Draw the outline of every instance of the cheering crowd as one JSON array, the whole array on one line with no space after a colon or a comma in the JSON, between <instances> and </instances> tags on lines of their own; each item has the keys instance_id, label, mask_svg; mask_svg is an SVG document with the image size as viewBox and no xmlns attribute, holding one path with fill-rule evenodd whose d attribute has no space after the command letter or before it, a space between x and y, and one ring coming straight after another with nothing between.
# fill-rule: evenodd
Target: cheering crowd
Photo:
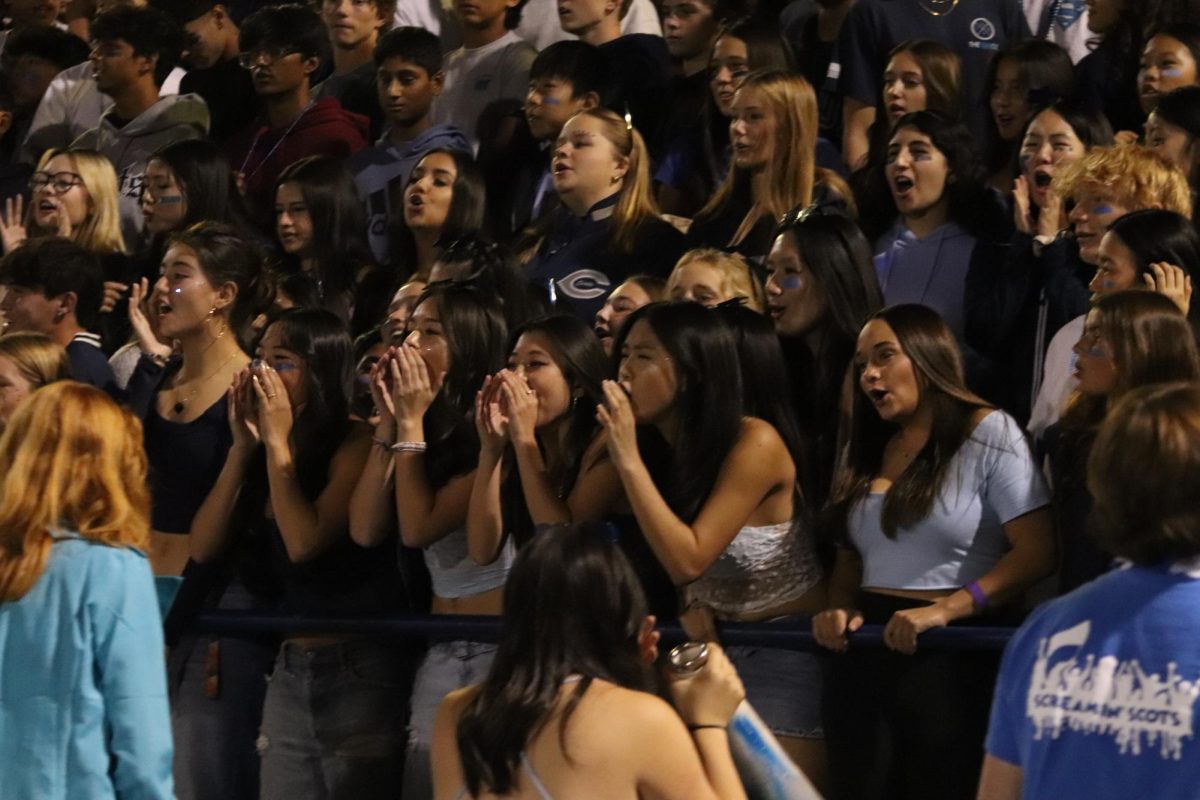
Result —
<instances>
[{"instance_id":1,"label":"cheering crowd","mask_svg":"<svg viewBox=\"0 0 1200 800\"><path fill-rule=\"evenodd\" d=\"M0 796L19 798L744 798L725 728L744 697L818 791L832 798L1193 797L1198 777L1192 717L1200 680L1200 383L1200 309L1191 300L1200 271L1200 6L1192 0L314 0L8 0L0 45L0 248ZM372 620L409 612L500 617L499 642L446 633L423 641L293 627L268 638L199 634L195 615L214 609ZM700 675L673 680L659 668L657 621L677 620L713 654ZM720 645L722 623L769 621L813 633L815 650ZM923 632L952 625L1019 628L1004 652L926 647ZM179 585L161 616L151 575ZM883 647L855 644L862 625L880 626Z\"/></svg>"}]
</instances>

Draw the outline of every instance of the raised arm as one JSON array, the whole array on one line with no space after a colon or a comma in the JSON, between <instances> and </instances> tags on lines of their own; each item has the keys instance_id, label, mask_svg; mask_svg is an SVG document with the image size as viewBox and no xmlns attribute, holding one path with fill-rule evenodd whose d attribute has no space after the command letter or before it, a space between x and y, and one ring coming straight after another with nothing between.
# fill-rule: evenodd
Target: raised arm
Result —
<instances>
[{"instance_id":1,"label":"raised arm","mask_svg":"<svg viewBox=\"0 0 1200 800\"><path fill-rule=\"evenodd\" d=\"M249 382L250 372L247 368L238 374L227 394L227 413L232 436L232 443L221 471L216 481L194 516L190 530L189 545L191 558L199 563L207 563L219 558L228 546L232 516L247 476L249 464L260 442L260 435L254 408L254 396Z\"/></svg>"},{"instance_id":2,"label":"raised arm","mask_svg":"<svg viewBox=\"0 0 1200 800\"><path fill-rule=\"evenodd\" d=\"M474 475L467 516L468 555L478 564L490 564L499 556L504 538L503 516L501 503L502 459L507 438L508 418L503 414L495 390L499 383L489 375L475 398L475 423L480 442L479 462Z\"/></svg>"},{"instance_id":3,"label":"raised arm","mask_svg":"<svg viewBox=\"0 0 1200 800\"><path fill-rule=\"evenodd\" d=\"M607 431L609 452L643 534L674 583L684 585L697 579L714 563L755 511L770 494L780 491L792 492L794 484L794 465L788 480L780 464L790 464L786 449L775 430L760 420L746 420L737 441L722 466L712 491L693 523L689 526L674 513L656 486L638 450L634 417L627 395L615 381L605 381L606 405L598 407L597 417Z\"/></svg>"},{"instance_id":4,"label":"raised arm","mask_svg":"<svg viewBox=\"0 0 1200 800\"><path fill-rule=\"evenodd\" d=\"M395 441L396 424L390 388L387 382L389 354L385 354L372 369L370 376L371 393L379 416L372 439L373 446L367 456L362 473L352 493L349 510L349 526L351 539L361 547L377 547L385 541L395 525L394 478L394 457L389 445Z\"/></svg>"}]
</instances>

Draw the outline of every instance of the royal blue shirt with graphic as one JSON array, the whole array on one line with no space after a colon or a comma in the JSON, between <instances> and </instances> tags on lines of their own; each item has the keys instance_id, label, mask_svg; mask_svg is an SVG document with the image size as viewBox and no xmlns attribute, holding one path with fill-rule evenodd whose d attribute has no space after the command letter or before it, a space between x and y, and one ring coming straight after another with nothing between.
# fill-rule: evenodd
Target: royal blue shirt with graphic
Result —
<instances>
[{"instance_id":1,"label":"royal blue shirt with graphic","mask_svg":"<svg viewBox=\"0 0 1200 800\"><path fill-rule=\"evenodd\" d=\"M1117 569L1036 610L1021 628L1006 649L995 694L986 746L988 754L1023 769L1022 799L1093 800L1103 797L1175 798L1196 797L1200 786L1200 746L1195 738L1195 715L1200 678L1200 558L1192 563Z\"/></svg>"}]
</instances>

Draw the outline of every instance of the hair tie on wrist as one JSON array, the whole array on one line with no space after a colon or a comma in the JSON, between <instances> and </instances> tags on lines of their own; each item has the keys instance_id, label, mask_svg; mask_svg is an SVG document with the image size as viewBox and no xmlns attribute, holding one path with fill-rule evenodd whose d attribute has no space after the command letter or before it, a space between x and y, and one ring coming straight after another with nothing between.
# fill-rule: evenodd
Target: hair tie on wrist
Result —
<instances>
[{"instance_id":1,"label":"hair tie on wrist","mask_svg":"<svg viewBox=\"0 0 1200 800\"><path fill-rule=\"evenodd\" d=\"M427 451L427 442L404 441L395 443L390 445L391 451L395 453L423 453Z\"/></svg>"},{"instance_id":2,"label":"hair tie on wrist","mask_svg":"<svg viewBox=\"0 0 1200 800\"><path fill-rule=\"evenodd\" d=\"M981 611L987 608L988 604L988 596L982 589L977 581L972 581L961 587L970 594L977 610Z\"/></svg>"}]
</instances>

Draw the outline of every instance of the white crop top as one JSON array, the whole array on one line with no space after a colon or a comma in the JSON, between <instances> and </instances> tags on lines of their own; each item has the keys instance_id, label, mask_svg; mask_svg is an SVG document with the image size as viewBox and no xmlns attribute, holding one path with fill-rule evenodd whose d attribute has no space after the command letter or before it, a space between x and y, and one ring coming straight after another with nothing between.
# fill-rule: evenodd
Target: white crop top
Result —
<instances>
[{"instance_id":1,"label":"white crop top","mask_svg":"<svg viewBox=\"0 0 1200 800\"><path fill-rule=\"evenodd\" d=\"M742 528L730 544L704 574L685 588L685 599L711 607L719 615L733 615L760 612L798 599L822 578L821 569L815 554L810 532L800 525L798 531L793 531L793 522L784 522L773 525Z\"/></svg>"},{"instance_id":2,"label":"white crop top","mask_svg":"<svg viewBox=\"0 0 1200 800\"><path fill-rule=\"evenodd\" d=\"M885 493L870 493L852 508L848 517L849 538L863 559L863 586L909 590L941 590L958 588L985 575L1010 548L1002 525L1049 503L1049 492L1019 425L1006 413L996 410L980 421L948 465L940 492L935 497L930 515L913 527L898 529L894 538L886 537L880 523Z\"/></svg>"},{"instance_id":3,"label":"white crop top","mask_svg":"<svg viewBox=\"0 0 1200 800\"><path fill-rule=\"evenodd\" d=\"M430 574L433 592L438 597L452 599L480 594L504 585L515 556L516 549L512 536L507 538L496 560L489 565L479 565L469 557L465 527L451 533L423 549L424 560Z\"/></svg>"}]
</instances>

